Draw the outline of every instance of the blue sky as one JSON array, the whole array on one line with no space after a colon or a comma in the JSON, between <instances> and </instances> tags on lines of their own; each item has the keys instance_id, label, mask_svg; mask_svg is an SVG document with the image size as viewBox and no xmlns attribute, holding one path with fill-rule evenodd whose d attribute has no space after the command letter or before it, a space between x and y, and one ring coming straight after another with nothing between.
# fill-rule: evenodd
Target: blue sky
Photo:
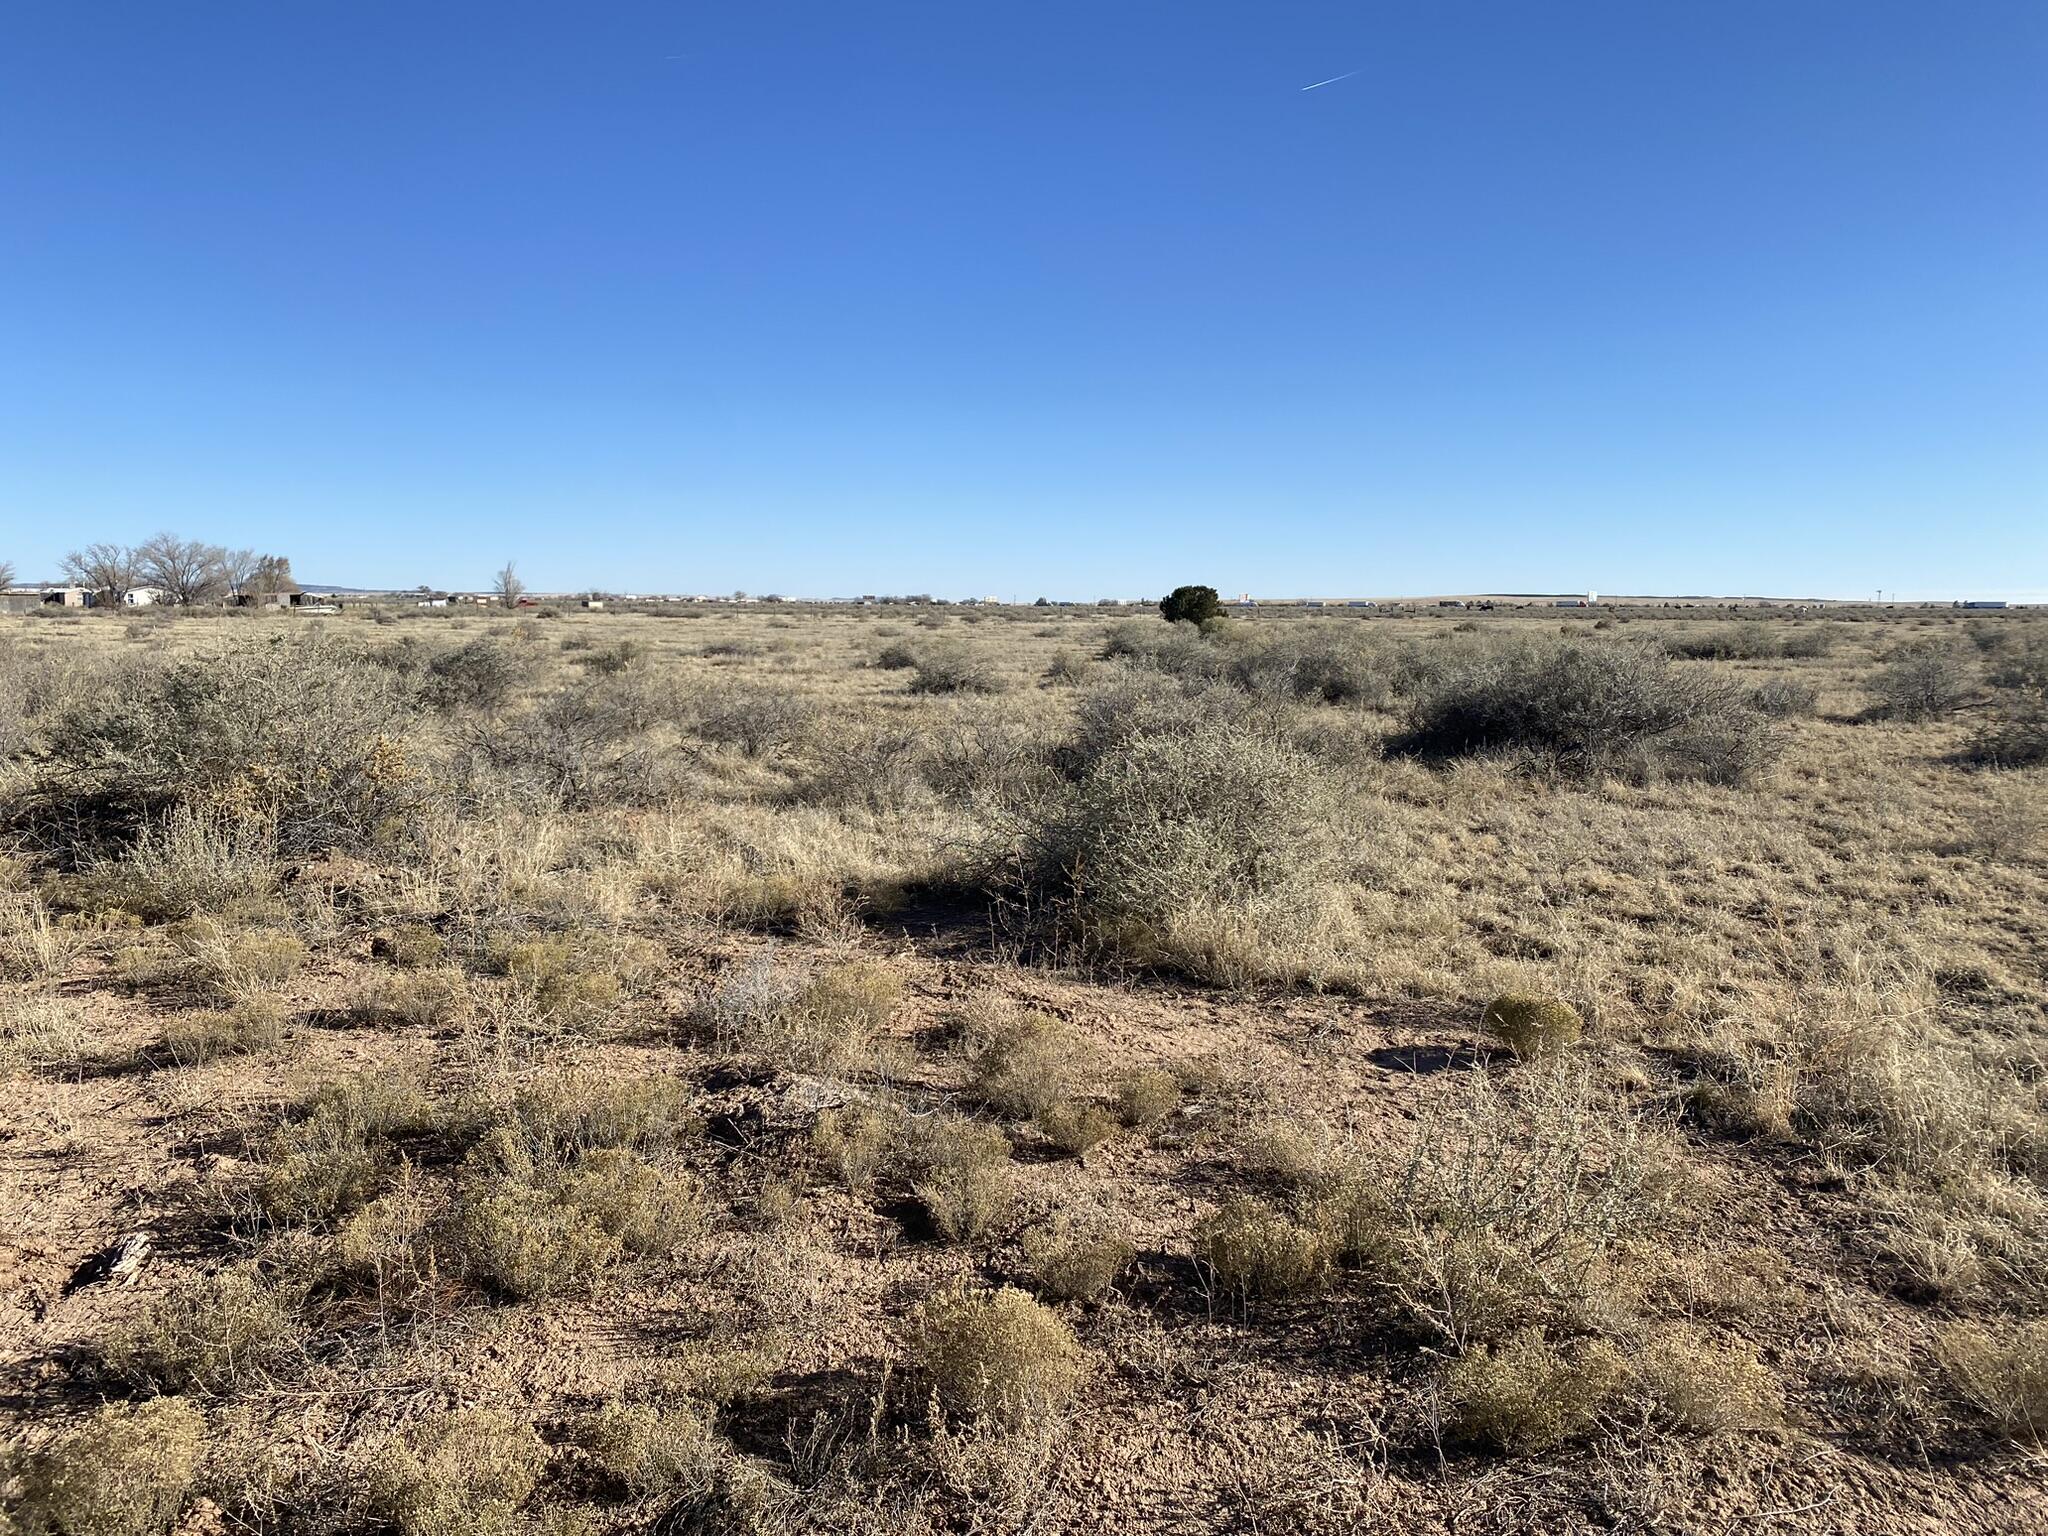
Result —
<instances>
[{"instance_id":1,"label":"blue sky","mask_svg":"<svg viewBox=\"0 0 2048 1536\"><path fill-rule=\"evenodd\" d=\"M290 554L302 578L478 586L508 556L541 588L1142 595L1191 579L1272 594L1566 590L2048 596L2048 4L1868 0L1411 0L1407 3L655 4L114 3L16 0L0 29L0 558L40 575L72 544L162 529Z\"/></svg>"}]
</instances>

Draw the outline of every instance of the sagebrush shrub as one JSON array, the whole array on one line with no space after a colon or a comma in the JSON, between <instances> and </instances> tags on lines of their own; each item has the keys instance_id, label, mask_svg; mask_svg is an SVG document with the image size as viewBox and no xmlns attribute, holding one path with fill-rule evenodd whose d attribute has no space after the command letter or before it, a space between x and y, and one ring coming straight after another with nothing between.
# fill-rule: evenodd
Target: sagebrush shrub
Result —
<instances>
[{"instance_id":1,"label":"sagebrush shrub","mask_svg":"<svg viewBox=\"0 0 2048 1536\"><path fill-rule=\"evenodd\" d=\"M1921 640L1904 645L1889 658L1871 679L1871 690L1878 700L1878 713L1887 718L1916 722L1943 718L1957 712L1973 695L1978 673L1973 656L1959 644L1943 640Z\"/></svg>"},{"instance_id":2,"label":"sagebrush shrub","mask_svg":"<svg viewBox=\"0 0 2048 1536\"><path fill-rule=\"evenodd\" d=\"M14 1505L22 1530L35 1536L156 1536L168 1530L182 1507L201 1464L204 1419L198 1410L178 1397L161 1397L137 1403L105 1405L27 1463Z\"/></svg>"},{"instance_id":3,"label":"sagebrush shrub","mask_svg":"<svg viewBox=\"0 0 2048 1536\"><path fill-rule=\"evenodd\" d=\"M1611 774L1633 779L1690 778L1734 786L1754 779L1775 757L1780 746L1766 719L1735 684L1679 667L1648 647L1614 642L1562 641L1477 648L1456 658L1439 676L1424 683L1410 708L1410 729L1395 745L1405 751L1443 757L1500 751L1521 752L1561 773L1579 778Z\"/></svg>"},{"instance_id":4,"label":"sagebrush shrub","mask_svg":"<svg viewBox=\"0 0 2048 1536\"><path fill-rule=\"evenodd\" d=\"M1116 1117L1102 1106L1084 1101L1058 1100L1039 1109L1034 1116L1034 1124L1042 1135L1057 1148L1070 1154L1079 1155L1114 1135L1119 1127Z\"/></svg>"},{"instance_id":5,"label":"sagebrush shrub","mask_svg":"<svg viewBox=\"0 0 2048 1536\"><path fill-rule=\"evenodd\" d=\"M396 834L425 801L427 785L408 744L414 713L388 673L346 650L311 636L287 643L243 642L209 657L132 673L113 696L75 703L52 731L49 761L38 791L45 804L60 811L74 843L128 842L150 821L180 807L209 816L252 821L274 830L278 853L287 858L361 845Z\"/></svg>"},{"instance_id":6,"label":"sagebrush shrub","mask_svg":"<svg viewBox=\"0 0 2048 1536\"><path fill-rule=\"evenodd\" d=\"M701 1486L712 1473L719 1458L717 1442L707 1418L692 1407L610 1402L576 1426L576 1439L594 1466L618 1491L639 1498Z\"/></svg>"},{"instance_id":7,"label":"sagebrush shrub","mask_svg":"<svg viewBox=\"0 0 2048 1536\"><path fill-rule=\"evenodd\" d=\"M1016 1118L1037 1115L1069 1095L1086 1048L1078 1030L1061 1019L1039 1011L1015 1008L999 999L989 999L972 1011L969 1021L973 1052L969 1067L971 1092L989 1107Z\"/></svg>"},{"instance_id":8,"label":"sagebrush shrub","mask_svg":"<svg viewBox=\"0 0 2048 1536\"><path fill-rule=\"evenodd\" d=\"M810 1132L809 1141L812 1151L830 1167L841 1184L854 1193L864 1195L873 1189L876 1176L897 1139L896 1119L879 1110L861 1105L824 1110Z\"/></svg>"},{"instance_id":9,"label":"sagebrush shrub","mask_svg":"<svg viewBox=\"0 0 2048 1536\"><path fill-rule=\"evenodd\" d=\"M910 1320L907 1350L914 1376L947 1415L1017 1425L1056 1413L1072 1398L1083 1372L1083 1354L1066 1322L1024 1293L1009 1287L991 1290L963 1286L934 1296L920 1306Z\"/></svg>"},{"instance_id":10,"label":"sagebrush shrub","mask_svg":"<svg viewBox=\"0 0 2048 1536\"><path fill-rule=\"evenodd\" d=\"M915 656L910 692L924 694L991 693L1001 691L1003 683L990 658L980 650L964 644L952 643L935 643L919 649Z\"/></svg>"},{"instance_id":11,"label":"sagebrush shrub","mask_svg":"<svg viewBox=\"0 0 2048 1536\"><path fill-rule=\"evenodd\" d=\"M1118 1080L1115 1099L1115 1111L1118 1119L1126 1128L1149 1131L1156 1129L1179 1112L1183 1095L1181 1083L1172 1073L1156 1068L1137 1068L1124 1073Z\"/></svg>"},{"instance_id":12,"label":"sagebrush shrub","mask_svg":"<svg viewBox=\"0 0 2048 1536\"><path fill-rule=\"evenodd\" d=\"M1587 1433L1627 1380L1627 1366L1611 1346L1599 1339L1582 1340L1570 1349L1551 1344L1534 1329L1521 1332L1491 1348L1480 1344L1450 1367L1446 1381L1453 1430L1461 1437L1513 1455L1535 1454Z\"/></svg>"}]
</instances>

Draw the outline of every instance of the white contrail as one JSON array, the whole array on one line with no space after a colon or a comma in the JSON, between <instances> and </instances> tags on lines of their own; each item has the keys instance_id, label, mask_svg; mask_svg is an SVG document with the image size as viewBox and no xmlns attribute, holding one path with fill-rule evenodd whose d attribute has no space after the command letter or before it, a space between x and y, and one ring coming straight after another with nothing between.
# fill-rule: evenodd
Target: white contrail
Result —
<instances>
[{"instance_id":1,"label":"white contrail","mask_svg":"<svg viewBox=\"0 0 2048 1536\"><path fill-rule=\"evenodd\" d=\"M1354 70L1338 76L1316 82L1299 89L1303 91L1313 90L1354 76L1362 71Z\"/></svg>"}]
</instances>

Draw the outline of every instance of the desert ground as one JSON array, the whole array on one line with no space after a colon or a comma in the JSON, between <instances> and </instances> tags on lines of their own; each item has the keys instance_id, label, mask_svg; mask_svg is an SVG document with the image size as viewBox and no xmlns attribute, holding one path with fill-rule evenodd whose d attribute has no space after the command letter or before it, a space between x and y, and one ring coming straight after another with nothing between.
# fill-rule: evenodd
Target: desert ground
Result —
<instances>
[{"instance_id":1,"label":"desert ground","mask_svg":"<svg viewBox=\"0 0 2048 1536\"><path fill-rule=\"evenodd\" d=\"M1092 608L669 606L661 611L73 612L0 621L0 1417L6 1520L23 1532L1348 1532L2048 1532L2048 613L1926 610L1269 613L1196 627Z\"/></svg>"}]
</instances>

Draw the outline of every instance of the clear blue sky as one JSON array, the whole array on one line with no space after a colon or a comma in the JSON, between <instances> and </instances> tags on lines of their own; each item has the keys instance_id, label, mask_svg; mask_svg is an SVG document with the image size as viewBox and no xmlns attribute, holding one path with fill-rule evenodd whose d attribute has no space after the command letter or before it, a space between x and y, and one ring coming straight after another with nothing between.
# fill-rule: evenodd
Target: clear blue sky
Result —
<instances>
[{"instance_id":1,"label":"clear blue sky","mask_svg":"<svg viewBox=\"0 0 2048 1536\"><path fill-rule=\"evenodd\" d=\"M480 585L507 556L540 588L1136 595L1191 579L1274 594L1566 589L2048 595L2048 5L2039 0L1409 0L1405 3L916 3L581 4L15 0L0 24L0 555L35 576L75 542L176 531L290 554L300 575L333 582Z\"/></svg>"}]
</instances>

